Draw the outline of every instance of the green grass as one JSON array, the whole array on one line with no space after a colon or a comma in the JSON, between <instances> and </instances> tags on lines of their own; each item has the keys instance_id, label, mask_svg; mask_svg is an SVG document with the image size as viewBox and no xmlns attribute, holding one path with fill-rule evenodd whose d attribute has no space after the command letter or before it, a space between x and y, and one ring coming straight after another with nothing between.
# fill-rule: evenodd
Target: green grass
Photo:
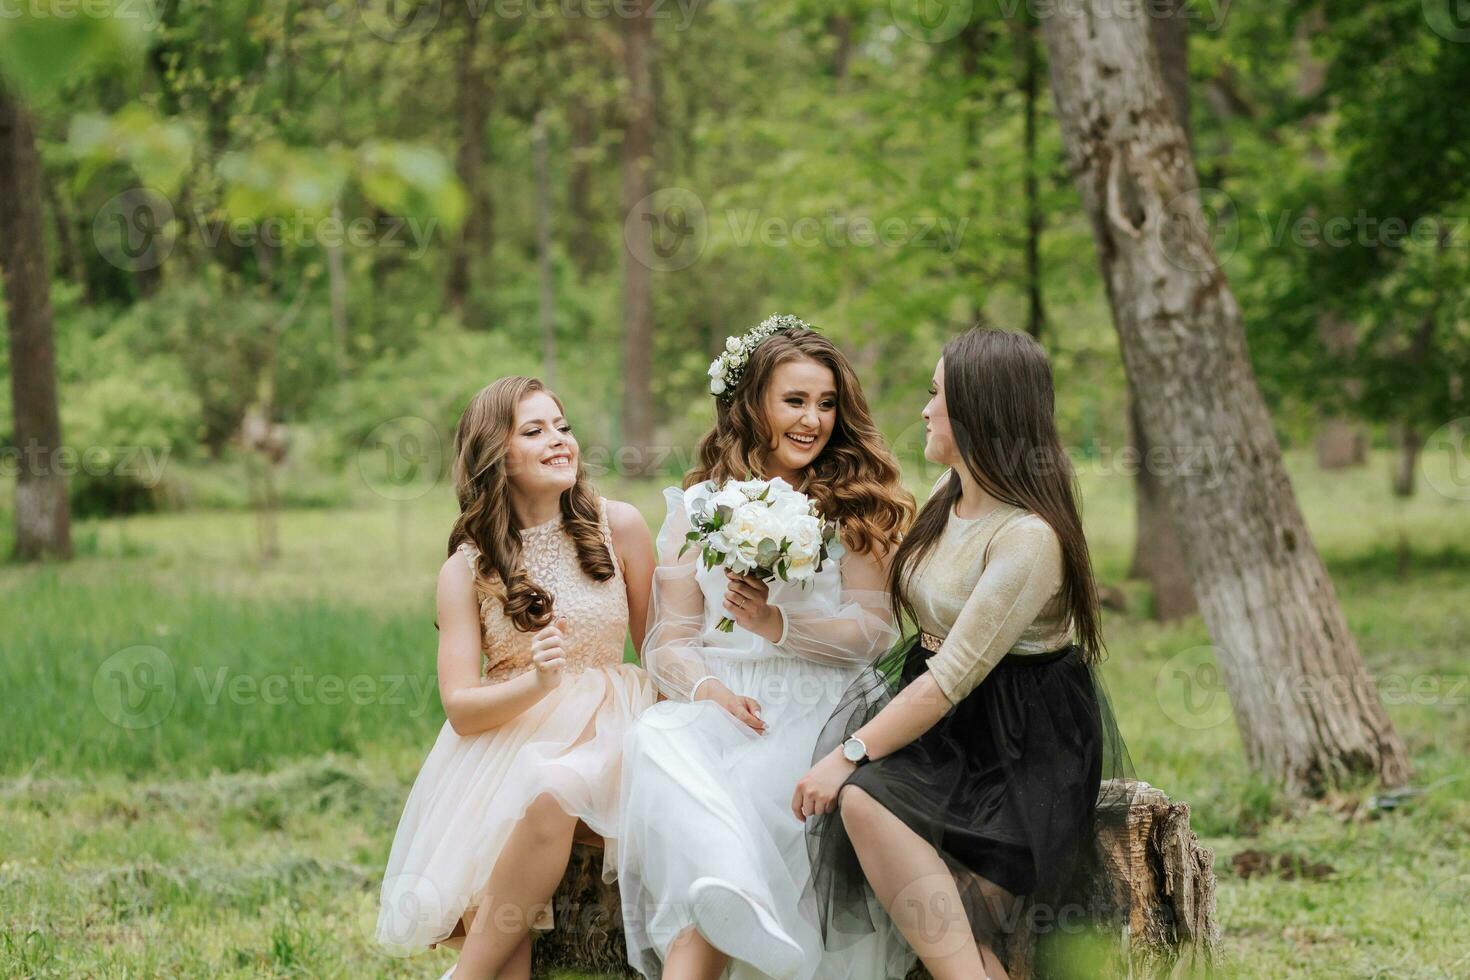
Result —
<instances>
[{"instance_id":1,"label":"green grass","mask_svg":"<svg viewBox=\"0 0 1470 980\"><path fill-rule=\"evenodd\" d=\"M434 977L450 953L396 961L370 943L379 876L408 785L442 720L433 681L432 584L451 514L442 489L405 504L290 510L280 516L282 556L269 564L258 560L254 517L238 511L157 514L78 524L79 560L47 569L0 566L0 693L6 717L0 752L0 976ZM1470 507L1424 488L1409 502L1391 499L1381 457L1368 469L1326 475L1293 458L1295 484L1360 646L1414 758L1419 794L1391 812L1372 806L1373 786L1352 787L1294 810L1245 769L1238 736L1205 661L1189 652L1209 643L1198 619L1164 626L1145 619L1146 589L1122 580L1132 540L1132 505L1126 476L1085 472L1086 519L1102 579L1125 587L1131 612L1109 614L1106 676L1139 776L1192 803L1194 826L1215 853L1229 973L1247 977L1460 977L1470 974L1464 924L1470 899L1470 693L1466 653L1470 648ZM1323 879L1239 878L1229 859L1244 849L1293 854L1334 869ZM652 524L661 514L657 485L609 484L603 491L638 503ZM1199 686L1186 703L1180 671Z\"/></svg>"}]
</instances>

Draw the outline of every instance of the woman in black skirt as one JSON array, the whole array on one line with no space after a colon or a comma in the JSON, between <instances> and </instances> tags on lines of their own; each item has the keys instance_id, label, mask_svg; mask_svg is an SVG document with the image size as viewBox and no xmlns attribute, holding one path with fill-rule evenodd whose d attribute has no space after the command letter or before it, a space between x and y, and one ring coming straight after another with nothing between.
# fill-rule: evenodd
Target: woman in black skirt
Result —
<instances>
[{"instance_id":1,"label":"woman in black skirt","mask_svg":"<svg viewBox=\"0 0 1470 980\"><path fill-rule=\"evenodd\" d=\"M1007 977L993 946L1015 925L1022 907L1046 906L1051 925L1067 926L1067 894L1090 858L1100 786L1124 761L1093 667L1103 650L1096 592L1069 461L1056 433L1051 369L1042 347L1025 334L976 328L948 343L936 369L926 410L926 459L949 468L894 556L890 593L895 612L920 630L884 657L855 684L824 731L813 767L797 786L791 808L806 823L819 913L827 945L836 948L875 928L897 928L937 980ZM894 963L889 974L900 977L906 964Z\"/></svg>"}]
</instances>

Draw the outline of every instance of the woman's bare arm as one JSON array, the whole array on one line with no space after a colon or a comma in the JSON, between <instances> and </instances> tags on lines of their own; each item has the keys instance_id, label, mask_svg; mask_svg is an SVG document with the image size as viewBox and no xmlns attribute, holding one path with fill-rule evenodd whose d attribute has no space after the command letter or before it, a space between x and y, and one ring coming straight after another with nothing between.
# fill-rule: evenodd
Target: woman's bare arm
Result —
<instances>
[{"instance_id":1,"label":"woman's bare arm","mask_svg":"<svg viewBox=\"0 0 1470 980\"><path fill-rule=\"evenodd\" d=\"M440 696L448 721L459 735L479 734L507 723L538 702L554 686L542 678L543 671L534 668L506 681L490 684L483 684L480 675L482 653L480 612L471 569L463 555L456 553L448 558L440 570L437 592L439 635L437 668ZM559 643L560 632L553 626L538 634L538 640L554 632Z\"/></svg>"},{"instance_id":2,"label":"woman's bare arm","mask_svg":"<svg viewBox=\"0 0 1470 980\"><path fill-rule=\"evenodd\" d=\"M649 604L656 561L650 531L640 512L632 505L624 502L608 500L608 520L612 532L614 548L621 562L626 586L629 618L629 630L635 651L641 656L647 629Z\"/></svg>"}]
</instances>

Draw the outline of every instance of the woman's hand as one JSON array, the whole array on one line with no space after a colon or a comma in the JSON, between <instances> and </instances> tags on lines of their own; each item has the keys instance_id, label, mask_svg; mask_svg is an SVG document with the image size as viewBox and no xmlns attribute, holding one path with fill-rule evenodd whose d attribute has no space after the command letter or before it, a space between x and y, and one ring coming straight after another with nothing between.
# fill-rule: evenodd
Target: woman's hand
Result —
<instances>
[{"instance_id":1,"label":"woman's hand","mask_svg":"<svg viewBox=\"0 0 1470 980\"><path fill-rule=\"evenodd\" d=\"M774 643L780 638L782 630L782 613L769 604L769 585L754 575L738 575L726 569L725 573L728 581L728 586L723 605L724 613L739 626Z\"/></svg>"},{"instance_id":2,"label":"woman's hand","mask_svg":"<svg viewBox=\"0 0 1470 980\"><path fill-rule=\"evenodd\" d=\"M563 625L566 621L564 617L559 617L535 635L532 642L532 661L535 669L537 684L544 691L549 691L559 685L566 662L565 658Z\"/></svg>"},{"instance_id":3,"label":"woman's hand","mask_svg":"<svg viewBox=\"0 0 1470 980\"><path fill-rule=\"evenodd\" d=\"M729 688L717 679L711 678L700 684L694 700L711 700L718 704L739 721L745 724L758 734L764 734L766 727L760 716L761 706L755 699L734 694Z\"/></svg>"},{"instance_id":4,"label":"woman's hand","mask_svg":"<svg viewBox=\"0 0 1470 980\"><path fill-rule=\"evenodd\" d=\"M835 808L838 792L857 766L834 750L815 764L797 784L792 801L792 810L798 820L804 822L808 817L832 812Z\"/></svg>"}]
</instances>

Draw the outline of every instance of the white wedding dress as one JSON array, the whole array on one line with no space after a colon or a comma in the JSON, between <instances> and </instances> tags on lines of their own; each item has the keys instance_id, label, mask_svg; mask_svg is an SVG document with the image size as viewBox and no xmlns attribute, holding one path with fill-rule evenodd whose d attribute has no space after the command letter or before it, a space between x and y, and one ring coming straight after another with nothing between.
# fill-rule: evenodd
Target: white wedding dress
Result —
<instances>
[{"instance_id":1,"label":"white wedding dress","mask_svg":"<svg viewBox=\"0 0 1470 980\"><path fill-rule=\"evenodd\" d=\"M879 563L851 552L822 570L806 587L774 580L769 601L783 611L786 631L779 645L736 626L730 634L716 630L728 581L722 568L704 569L696 547L677 557L689 528L685 491L665 490L669 513L657 540L659 557L643 662L667 698L645 711L625 736L618 869L630 963L646 977L657 978L674 939L691 924L732 959L727 978L745 980L764 977L834 980L873 980L902 975L907 951L883 948L883 929L839 951L824 951L816 919L804 829L790 809L796 782L810 767L817 738L851 680L896 639ZM711 700L690 701L692 690L706 675L720 679L733 693L758 700L767 732L759 735Z\"/></svg>"}]
</instances>

